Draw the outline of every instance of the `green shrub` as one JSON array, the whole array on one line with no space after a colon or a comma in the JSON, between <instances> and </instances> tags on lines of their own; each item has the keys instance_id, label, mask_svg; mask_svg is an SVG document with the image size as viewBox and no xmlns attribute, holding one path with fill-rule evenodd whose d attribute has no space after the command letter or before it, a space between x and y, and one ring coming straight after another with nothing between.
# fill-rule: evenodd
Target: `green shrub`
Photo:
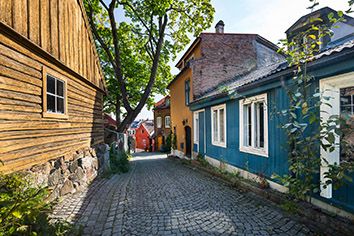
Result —
<instances>
[{"instance_id":1,"label":"green shrub","mask_svg":"<svg viewBox=\"0 0 354 236\"><path fill-rule=\"evenodd\" d=\"M166 143L162 148L162 152L169 153L171 152L172 142L172 132L170 132L166 139Z\"/></svg>"},{"instance_id":2,"label":"green shrub","mask_svg":"<svg viewBox=\"0 0 354 236\"><path fill-rule=\"evenodd\" d=\"M175 133L171 133L171 148L175 150L177 149L177 138Z\"/></svg>"},{"instance_id":3,"label":"green shrub","mask_svg":"<svg viewBox=\"0 0 354 236\"><path fill-rule=\"evenodd\" d=\"M130 169L130 165L129 161L131 157L130 154L127 153L122 151L118 151L114 146L112 143L110 151L110 165L112 174L121 173L125 173L129 171Z\"/></svg>"},{"instance_id":4,"label":"green shrub","mask_svg":"<svg viewBox=\"0 0 354 236\"><path fill-rule=\"evenodd\" d=\"M51 204L47 202L48 192L46 188L41 188L35 187L32 183L30 176L22 173L14 173L7 175L0 175L0 235L64 235L68 234L73 235L77 235L72 227L69 223L60 221L55 222L51 222L48 216L51 210Z\"/></svg>"}]
</instances>

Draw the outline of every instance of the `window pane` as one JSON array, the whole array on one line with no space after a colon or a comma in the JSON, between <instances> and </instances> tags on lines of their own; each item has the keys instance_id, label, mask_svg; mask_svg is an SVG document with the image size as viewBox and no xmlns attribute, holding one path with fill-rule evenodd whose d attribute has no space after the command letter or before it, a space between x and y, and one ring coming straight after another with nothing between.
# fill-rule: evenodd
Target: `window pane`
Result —
<instances>
[{"instance_id":1,"label":"window pane","mask_svg":"<svg viewBox=\"0 0 354 236\"><path fill-rule=\"evenodd\" d=\"M217 142L218 140L218 130L217 123L218 125L217 116L217 110L214 110L213 113L213 140Z\"/></svg>"},{"instance_id":2,"label":"window pane","mask_svg":"<svg viewBox=\"0 0 354 236\"><path fill-rule=\"evenodd\" d=\"M342 115L344 114L348 114L349 116L349 120L347 120L346 124L342 124L341 127L342 135L340 138L341 142L340 147L340 161L343 162L354 162L354 154L353 156L354 150L354 87L346 87L348 88L344 88L340 89L340 111Z\"/></svg>"},{"instance_id":3,"label":"window pane","mask_svg":"<svg viewBox=\"0 0 354 236\"><path fill-rule=\"evenodd\" d=\"M354 100L353 102L354 96L354 87L350 87L346 88L340 89L340 99L341 113L346 113L350 115L353 115L354 113Z\"/></svg>"},{"instance_id":4,"label":"window pane","mask_svg":"<svg viewBox=\"0 0 354 236\"><path fill-rule=\"evenodd\" d=\"M264 103L262 102L255 104L255 113L256 111L255 118L256 130L255 134L256 146L258 148L263 148L264 146Z\"/></svg>"},{"instance_id":5,"label":"window pane","mask_svg":"<svg viewBox=\"0 0 354 236\"><path fill-rule=\"evenodd\" d=\"M251 116L252 118L251 111L251 106L250 104L248 105L244 105L244 113L243 111L244 119L244 145L247 146L251 146L252 134L252 123Z\"/></svg>"},{"instance_id":6,"label":"window pane","mask_svg":"<svg viewBox=\"0 0 354 236\"><path fill-rule=\"evenodd\" d=\"M157 117L157 128L161 128L162 124L161 125L162 121L161 117Z\"/></svg>"},{"instance_id":7,"label":"window pane","mask_svg":"<svg viewBox=\"0 0 354 236\"><path fill-rule=\"evenodd\" d=\"M55 93L59 96L64 96L64 83L62 81L58 80L57 81L57 93Z\"/></svg>"},{"instance_id":8,"label":"window pane","mask_svg":"<svg viewBox=\"0 0 354 236\"><path fill-rule=\"evenodd\" d=\"M199 114L197 113L198 114L194 114L194 128L195 126L194 133L194 138L196 142L199 141Z\"/></svg>"},{"instance_id":9,"label":"window pane","mask_svg":"<svg viewBox=\"0 0 354 236\"><path fill-rule=\"evenodd\" d=\"M190 101L190 80L186 80L188 81L185 81L185 101L186 105L188 105Z\"/></svg>"},{"instance_id":10,"label":"window pane","mask_svg":"<svg viewBox=\"0 0 354 236\"><path fill-rule=\"evenodd\" d=\"M260 103L259 108L260 120L259 118L260 122L260 143L259 147L264 148L264 125L265 121L264 118L265 120L264 113L264 103Z\"/></svg>"},{"instance_id":11,"label":"window pane","mask_svg":"<svg viewBox=\"0 0 354 236\"><path fill-rule=\"evenodd\" d=\"M51 95L47 94L47 111L50 112L56 112L55 105L55 97Z\"/></svg>"},{"instance_id":12,"label":"window pane","mask_svg":"<svg viewBox=\"0 0 354 236\"><path fill-rule=\"evenodd\" d=\"M55 98L57 99L57 113L64 113L64 99L59 97Z\"/></svg>"},{"instance_id":13,"label":"window pane","mask_svg":"<svg viewBox=\"0 0 354 236\"><path fill-rule=\"evenodd\" d=\"M220 123L219 121L220 127L219 125L220 138L220 142L225 142L225 133L224 124L225 126L224 117L224 109L220 109L219 111L219 115Z\"/></svg>"},{"instance_id":14,"label":"window pane","mask_svg":"<svg viewBox=\"0 0 354 236\"><path fill-rule=\"evenodd\" d=\"M165 119L165 128L170 128L170 116L166 116Z\"/></svg>"},{"instance_id":15,"label":"window pane","mask_svg":"<svg viewBox=\"0 0 354 236\"><path fill-rule=\"evenodd\" d=\"M52 77L48 75L47 78L47 92L54 94L55 94L55 79Z\"/></svg>"}]
</instances>

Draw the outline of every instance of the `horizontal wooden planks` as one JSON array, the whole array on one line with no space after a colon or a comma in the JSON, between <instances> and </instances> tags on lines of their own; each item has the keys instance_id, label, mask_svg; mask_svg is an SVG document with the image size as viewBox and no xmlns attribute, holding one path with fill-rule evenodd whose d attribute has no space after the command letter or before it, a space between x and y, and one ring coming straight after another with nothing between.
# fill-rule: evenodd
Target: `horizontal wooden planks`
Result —
<instances>
[{"instance_id":1,"label":"horizontal wooden planks","mask_svg":"<svg viewBox=\"0 0 354 236\"><path fill-rule=\"evenodd\" d=\"M0 171L6 172L28 168L35 164L39 164L77 150L103 142L104 121L102 116L103 96L102 92L90 86L79 79L61 70L44 60L35 53L23 48L0 33L0 159L4 162L5 166L0 167ZM68 93L68 119L43 118L42 99L42 70L43 66L49 67L57 72L67 79Z\"/></svg>"}]
</instances>

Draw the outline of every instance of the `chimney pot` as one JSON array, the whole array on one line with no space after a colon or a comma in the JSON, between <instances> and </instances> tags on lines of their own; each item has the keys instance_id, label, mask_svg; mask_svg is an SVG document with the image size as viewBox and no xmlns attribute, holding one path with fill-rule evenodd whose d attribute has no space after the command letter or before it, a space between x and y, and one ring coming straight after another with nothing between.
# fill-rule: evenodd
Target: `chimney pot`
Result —
<instances>
[{"instance_id":1,"label":"chimney pot","mask_svg":"<svg viewBox=\"0 0 354 236\"><path fill-rule=\"evenodd\" d=\"M215 32L218 33L222 33L220 34L224 33L224 27L225 25L223 21L221 20L216 24L215 28Z\"/></svg>"}]
</instances>

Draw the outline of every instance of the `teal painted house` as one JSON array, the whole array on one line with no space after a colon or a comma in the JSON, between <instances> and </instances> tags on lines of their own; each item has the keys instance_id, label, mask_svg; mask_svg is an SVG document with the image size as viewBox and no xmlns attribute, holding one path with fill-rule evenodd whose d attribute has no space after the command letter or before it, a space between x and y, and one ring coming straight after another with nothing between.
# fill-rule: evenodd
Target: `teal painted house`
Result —
<instances>
[{"instance_id":1,"label":"teal painted house","mask_svg":"<svg viewBox=\"0 0 354 236\"><path fill-rule=\"evenodd\" d=\"M284 192L288 189L271 179L273 173L280 175L288 174L288 160L287 137L280 127L283 118L276 115L275 110L286 109L289 105L286 88L293 74L293 68L289 67L286 62L281 61L270 65L255 68L228 81L196 97L190 105L190 109L194 112L194 140L193 150L194 154L200 153L211 163L215 165L225 164L227 170L239 172L243 177L257 181L263 176L268 180L270 187ZM331 115L339 115L345 112L351 116L352 128L354 128L354 19L345 15L346 20L339 28L333 27L334 36L324 39L319 52L308 66L309 73L315 78L315 82L311 89L314 94L319 91L325 96L331 96L332 107L321 108L322 112L318 114L325 121ZM335 190L330 186L326 188L321 188L321 192L312 199L314 203L340 214L354 213L354 184L348 183L339 190ZM289 39L304 29L304 23L311 16L326 16L334 10L328 8L324 8L302 17L286 32ZM319 155L332 164L342 162L340 151L338 147L334 152L328 153L318 147ZM319 168L321 173L319 177L321 181L326 181L324 174L328 167L323 163ZM354 134L350 134L346 137L354 145Z\"/></svg>"}]
</instances>

